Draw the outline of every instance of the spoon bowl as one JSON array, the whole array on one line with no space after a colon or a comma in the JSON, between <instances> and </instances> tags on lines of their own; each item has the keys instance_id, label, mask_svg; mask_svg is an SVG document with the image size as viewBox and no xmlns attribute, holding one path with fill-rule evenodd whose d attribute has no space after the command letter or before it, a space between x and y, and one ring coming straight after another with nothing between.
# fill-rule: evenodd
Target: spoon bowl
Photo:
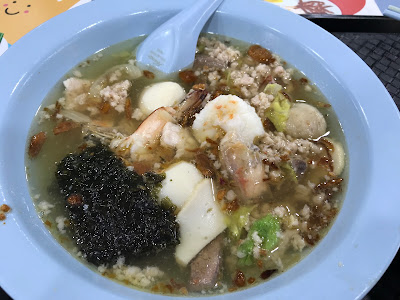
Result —
<instances>
[{"instance_id":1,"label":"spoon bowl","mask_svg":"<svg viewBox=\"0 0 400 300\"><path fill-rule=\"evenodd\" d=\"M197 42L201 29L223 0L200 0L189 7L183 10L163 24L149 35L138 48L136 56L139 64L153 67L164 73L173 73L191 65L194 60Z\"/></svg>"}]
</instances>

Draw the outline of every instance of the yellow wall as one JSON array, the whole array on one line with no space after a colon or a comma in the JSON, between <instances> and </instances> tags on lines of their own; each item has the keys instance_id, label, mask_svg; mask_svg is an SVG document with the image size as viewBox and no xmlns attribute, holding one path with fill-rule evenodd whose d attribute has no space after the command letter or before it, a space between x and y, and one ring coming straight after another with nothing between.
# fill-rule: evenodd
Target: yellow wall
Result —
<instances>
[{"instance_id":1,"label":"yellow wall","mask_svg":"<svg viewBox=\"0 0 400 300\"><path fill-rule=\"evenodd\" d=\"M55 16L67 10L80 0L0 0L0 32L4 32L4 37L8 43L13 44L21 37L42 23Z\"/></svg>"}]
</instances>

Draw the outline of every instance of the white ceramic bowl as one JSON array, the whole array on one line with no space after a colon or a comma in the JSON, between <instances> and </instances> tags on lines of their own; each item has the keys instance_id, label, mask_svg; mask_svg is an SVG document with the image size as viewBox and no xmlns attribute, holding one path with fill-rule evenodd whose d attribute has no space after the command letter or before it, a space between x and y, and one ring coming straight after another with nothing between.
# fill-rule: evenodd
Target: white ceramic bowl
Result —
<instances>
[{"instance_id":1,"label":"white ceramic bowl","mask_svg":"<svg viewBox=\"0 0 400 300\"><path fill-rule=\"evenodd\" d=\"M386 90L370 69L350 50L334 37L303 18L260 0L226 0L203 30L229 36L252 43L258 43L277 53L316 83L332 105L340 120L347 140L349 163L349 183L343 206L331 230L310 255L285 273L265 283L243 291L219 296L220 298L237 299L251 298L264 299L357 299L362 297L376 282L390 263L399 246L400 225L397 182L400 165L398 132L400 127L398 111ZM9 204L13 210L8 216L5 225L0 225L0 284L14 299L155 299L164 297L130 289L102 277L77 261L54 240L37 215L28 192L24 168L27 134L32 119L42 100L57 81L75 65L98 50L130 38L148 33L185 6L190 5L191 1L151 1L97 0L62 14L37 28L12 46L0 59L0 138L0 201Z\"/></svg>"}]
</instances>

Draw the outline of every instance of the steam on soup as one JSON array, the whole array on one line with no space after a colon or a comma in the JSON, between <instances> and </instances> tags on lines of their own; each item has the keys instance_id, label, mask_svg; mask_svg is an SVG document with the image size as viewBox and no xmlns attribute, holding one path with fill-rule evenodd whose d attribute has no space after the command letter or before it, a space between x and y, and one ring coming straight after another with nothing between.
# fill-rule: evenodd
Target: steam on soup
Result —
<instances>
[{"instance_id":1,"label":"steam on soup","mask_svg":"<svg viewBox=\"0 0 400 300\"><path fill-rule=\"evenodd\" d=\"M38 212L49 229L65 248L91 268L112 279L133 287L164 294L216 294L253 286L283 272L307 254L325 234L339 211L345 161L343 133L331 107L315 86L276 55L261 47L218 36L205 35L199 39L196 57L193 67L168 77L136 67L133 49L142 39L133 39L101 51L75 68L59 83L45 100L33 121L27 154L27 171L32 195Z\"/></svg>"}]
</instances>

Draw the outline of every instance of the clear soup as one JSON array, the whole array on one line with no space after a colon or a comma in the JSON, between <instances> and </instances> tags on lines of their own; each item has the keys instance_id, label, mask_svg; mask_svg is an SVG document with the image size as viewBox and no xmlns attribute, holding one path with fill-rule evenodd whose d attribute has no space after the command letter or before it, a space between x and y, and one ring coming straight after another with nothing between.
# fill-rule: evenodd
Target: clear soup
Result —
<instances>
[{"instance_id":1,"label":"clear soup","mask_svg":"<svg viewBox=\"0 0 400 300\"><path fill-rule=\"evenodd\" d=\"M340 124L332 108L315 85L281 58L262 47L225 37L207 34L199 38L194 67L168 76L136 66L134 51L143 38L135 38L100 51L74 68L56 85L43 102L32 123L27 147L26 168L30 191L38 213L49 230L65 249L93 270L122 284L153 293L180 295L209 295L232 292L259 284L284 272L308 254L326 234L339 211L345 189L347 168L345 140Z\"/></svg>"}]
</instances>

